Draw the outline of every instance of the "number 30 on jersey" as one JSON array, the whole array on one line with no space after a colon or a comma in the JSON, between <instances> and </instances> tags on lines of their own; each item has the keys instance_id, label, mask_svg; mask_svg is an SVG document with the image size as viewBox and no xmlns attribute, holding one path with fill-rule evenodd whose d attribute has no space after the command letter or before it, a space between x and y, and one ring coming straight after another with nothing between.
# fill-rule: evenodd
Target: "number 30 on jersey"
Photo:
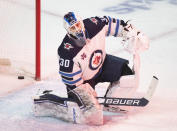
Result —
<instances>
[{"instance_id":1,"label":"number 30 on jersey","mask_svg":"<svg viewBox=\"0 0 177 131\"><path fill-rule=\"evenodd\" d=\"M66 59L60 58L59 63L59 65L65 67L69 67L70 63L70 60Z\"/></svg>"}]
</instances>

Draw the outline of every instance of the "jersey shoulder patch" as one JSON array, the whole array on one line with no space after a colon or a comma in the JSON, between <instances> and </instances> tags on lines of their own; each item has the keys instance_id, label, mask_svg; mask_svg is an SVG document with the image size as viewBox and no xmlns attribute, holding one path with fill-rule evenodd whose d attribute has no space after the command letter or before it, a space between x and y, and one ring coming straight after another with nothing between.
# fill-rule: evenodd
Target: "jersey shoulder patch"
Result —
<instances>
[{"instance_id":1,"label":"jersey shoulder patch","mask_svg":"<svg viewBox=\"0 0 177 131\"><path fill-rule=\"evenodd\" d=\"M85 19L84 18L83 22L87 32L90 39L94 37L95 35L101 31L106 24L106 22L102 19L99 17L93 17Z\"/></svg>"}]
</instances>

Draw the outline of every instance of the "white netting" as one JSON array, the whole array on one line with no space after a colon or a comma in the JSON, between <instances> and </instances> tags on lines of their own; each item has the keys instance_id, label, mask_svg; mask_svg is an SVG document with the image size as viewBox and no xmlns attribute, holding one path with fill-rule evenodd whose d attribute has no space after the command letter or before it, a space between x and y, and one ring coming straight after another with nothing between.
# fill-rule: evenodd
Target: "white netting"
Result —
<instances>
[{"instance_id":1,"label":"white netting","mask_svg":"<svg viewBox=\"0 0 177 131\"><path fill-rule=\"evenodd\" d=\"M26 72L30 73L34 78L35 72L35 45L36 25L35 6L36 0L0 0L0 59L9 59L11 63L11 67L15 67L15 70L21 69ZM65 29L63 27L62 15L67 9L64 12L63 9L66 5L61 3L59 0L41 0L41 73L42 79L58 73L58 64L57 49L66 33Z\"/></svg>"},{"instance_id":2,"label":"white netting","mask_svg":"<svg viewBox=\"0 0 177 131\"><path fill-rule=\"evenodd\" d=\"M31 73L29 74L34 74L35 64L35 0L0 0L0 59L6 59L10 60L11 64L11 66L15 68L15 69L19 69L26 70L24 71Z\"/></svg>"}]
</instances>

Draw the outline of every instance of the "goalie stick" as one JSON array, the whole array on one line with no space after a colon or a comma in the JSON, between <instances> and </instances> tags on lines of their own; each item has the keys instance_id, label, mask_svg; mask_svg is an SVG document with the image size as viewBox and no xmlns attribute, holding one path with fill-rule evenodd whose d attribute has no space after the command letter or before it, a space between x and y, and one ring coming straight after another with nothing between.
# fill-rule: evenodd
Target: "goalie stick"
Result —
<instances>
[{"instance_id":1,"label":"goalie stick","mask_svg":"<svg viewBox=\"0 0 177 131\"><path fill-rule=\"evenodd\" d=\"M98 100L100 104L107 105L111 105L126 106L132 106L143 107L147 105L152 97L152 96L154 93L158 83L158 78L154 76L153 75L151 82L147 91L147 92L144 97L140 98L122 98L106 97L97 97Z\"/></svg>"}]
</instances>

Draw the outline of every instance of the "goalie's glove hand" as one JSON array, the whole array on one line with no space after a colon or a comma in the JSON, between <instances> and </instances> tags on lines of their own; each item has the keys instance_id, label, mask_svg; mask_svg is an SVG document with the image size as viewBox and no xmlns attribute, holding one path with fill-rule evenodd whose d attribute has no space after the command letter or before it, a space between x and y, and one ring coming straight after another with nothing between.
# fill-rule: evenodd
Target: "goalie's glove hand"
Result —
<instances>
[{"instance_id":1,"label":"goalie's glove hand","mask_svg":"<svg viewBox=\"0 0 177 131\"><path fill-rule=\"evenodd\" d=\"M128 23L130 21L125 22L127 23L123 23L123 28L120 35L121 35L123 39L122 38L122 42L121 42L125 50L132 54L143 52L149 48L149 40L146 35L141 32L134 27L133 25Z\"/></svg>"},{"instance_id":2,"label":"goalie's glove hand","mask_svg":"<svg viewBox=\"0 0 177 131\"><path fill-rule=\"evenodd\" d=\"M124 22L123 28L121 32L122 39L123 37L121 44L122 42L123 46L125 46L130 42L127 42L133 39L138 36L138 34L141 32L137 30L133 25L129 23L129 22L128 20L125 24Z\"/></svg>"}]
</instances>

